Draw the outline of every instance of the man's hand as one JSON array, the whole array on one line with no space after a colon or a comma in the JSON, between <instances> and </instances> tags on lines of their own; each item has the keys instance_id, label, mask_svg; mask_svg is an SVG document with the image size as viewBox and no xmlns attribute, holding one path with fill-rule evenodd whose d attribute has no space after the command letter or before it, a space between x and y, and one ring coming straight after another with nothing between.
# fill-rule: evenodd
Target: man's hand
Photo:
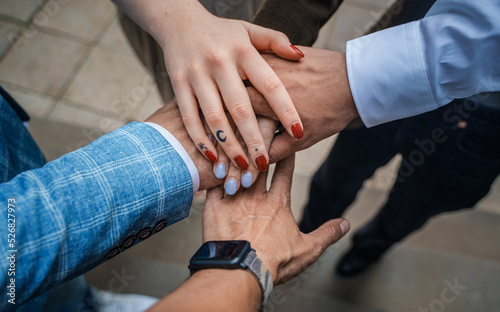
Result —
<instances>
[{"instance_id":1,"label":"man's hand","mask_svg":"<svg viewBox=\"0 0 500 312\"><path fill-rule=\"evenodd\" d=\"M237 196L224 198L224 190L220 187L208 191L206 204L203 217L203 241L218 240L245 240L249 241L259 257L269 269L275 285L283 283L295 277L317 260L327 247L338 241L350 228L349 222L344 219L330 220L310 234L304 234L299 231L291 211L290 200L290 195L294 164L294 155L278 163L272 181L271 187L268 192L266 188L267 173L262 173L256 181L253 187L243 191Z\"/></svg>"},{"instance_id":2,"label":"man's hand","mask_svg":"<svg viewBox=\"0 0 500 312\"><path fill-rule=\"evenodd\" d=\"M271 162L276 162L300 150L307 148L324 139L342 130L355 118L359 116L349 86L346 66L345 53L305 47L300 47L306 56L298 62L292 62L284 60L274 55L262 55L283 82L292 99L304 125L305 137L301 140L297 140L285 132L274 139L269 153ZM248 88L251 98L256 113L276 119L276 117L263 97L254 88Z\"/></svg>"}]
</instances>

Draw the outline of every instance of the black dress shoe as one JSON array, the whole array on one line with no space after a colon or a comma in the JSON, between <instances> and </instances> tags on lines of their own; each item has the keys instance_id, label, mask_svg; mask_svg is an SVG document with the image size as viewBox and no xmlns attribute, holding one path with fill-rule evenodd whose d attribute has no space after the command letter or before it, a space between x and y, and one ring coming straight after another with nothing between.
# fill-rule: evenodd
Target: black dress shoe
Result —
<instances>
[{"instance_id":1,"label":"black dress shoe","mask_svg":"<svg viewBox=\"0 0 500 312\"><path fill-rule=\"evenodd\" d=\"M351 250L342 257L337 266L336 269L337 274L344 277L349 277L354 276L363 272L372 264L377 260L366 259L361 256Z\"/></svg>"}]
</instances>

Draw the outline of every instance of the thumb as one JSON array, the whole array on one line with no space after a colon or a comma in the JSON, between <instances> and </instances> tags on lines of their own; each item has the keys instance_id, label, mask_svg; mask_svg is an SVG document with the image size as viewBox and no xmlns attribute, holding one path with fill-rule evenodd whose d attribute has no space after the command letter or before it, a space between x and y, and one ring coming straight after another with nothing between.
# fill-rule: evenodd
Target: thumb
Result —
<instances>
[{"instance_id":1,"label":"thumb","mask_svg":"<svg viewBox=\"0 0 500 312\"><path fill-rule=\"evenodd\" d=\"M245 26L249 35L250 40L252 44L257 50L262 51L271 51L283 58L288 60L297 61L301 59L304 55L300 50L291 44L288 38L284 33L273 30L248 23L244 23Z\"/></svg>"},{"instance_id":2,"label":"thumb","mask_svg":"<svg viewBox=\"0 0 500 312\"><path fill-rule=\"evenodd\" d=\"M284 132L279 135L275 136L273 140L269 151L270 163L276 163L281 160L286 158L294 153L298 150L297 146L298 144L296 139L290 136L287 132Z\"/></svg>"},{"instance_id":3,"label":"thumb","mask_svg":"<svg viewBox=\"0 0 500 312\"><path fill-rule=\"evenodd\" d=\"M342 218L338 218L326 222L317 229L309 234L307 234L316 241L322 246L323 250L327 248L331 245L335 243L343 237L350 229L350 224L348 220Z\"/></svg>"}]
</instances>

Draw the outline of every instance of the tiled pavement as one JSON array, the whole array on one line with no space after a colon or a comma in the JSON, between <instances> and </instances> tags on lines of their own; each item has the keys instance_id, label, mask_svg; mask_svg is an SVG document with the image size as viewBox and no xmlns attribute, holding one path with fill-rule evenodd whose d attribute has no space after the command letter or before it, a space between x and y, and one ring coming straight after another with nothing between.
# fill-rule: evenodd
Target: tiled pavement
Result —
<instances>
[{"instance_id":1,"label":"tiled pavement","mask_svg":"<svg viewBox=\"0 0 500 312\"><path fill-rule=\"evenodd\" d=\"M101 135L134 120L142 120L162 105L159 96L149 86L150 77L134 56L120 29L113 3L101 0L0 0L0 82L28 111L33 118L31 131L49 159L82 146ZM332 248L294 283L280 286L265 311L417 311L421 307L436 311L500 311L498 292L500 285L500 245L498 241L500 218L500 180L489 195L473 210L440 216L388 253L380 263L364 275L348 281L333 275L333 264L350 242L347 238ZM167 229L87 274L88 280L95 285L120 291L162 296L180 284L187 276L186 262L201 242L200 220L202 207L194 204L189 218ZM322 31L317 46L343 51L346 41L367 31L388 4L388 0L346 0L337 14ZM398 164L397 157L368 181L347 215L355 229L364 223L384 200ZM335 139L330 139L298 154L293 190L293 211L298 219L305 200L311 176L327 154ZM441 310L441 294L447 283L456 279L468 287ZM113 277L124 268L134 279L116 288Z\"/></svg>"}]
</instances>

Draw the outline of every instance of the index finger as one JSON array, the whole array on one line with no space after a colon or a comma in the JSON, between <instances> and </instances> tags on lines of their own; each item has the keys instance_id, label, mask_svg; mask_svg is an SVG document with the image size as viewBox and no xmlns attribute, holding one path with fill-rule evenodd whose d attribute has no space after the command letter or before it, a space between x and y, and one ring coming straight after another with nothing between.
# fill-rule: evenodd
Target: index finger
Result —
<instances>
[{"instance_id":1,"label":"index finger","mask_svg":"<svg viewBox=\"0 0 500 312\"><path fill-rule=\"evenodd\" d=\"M290 96L281 81L276 74L259 53L255 51L255 54L251 57L247 57L242 60L243 69L248 79L253 85L265 98L274 111L285 128L290 135L297 139L301 139L304 135L303 126L298 113L294 105Z\"/></svg>"},{"instance_id":2,"label":"index finger","mask_svg":"<svg viewBox=\"0 0 500 312\"><path fill-rule=\"evenodd\" d=\"M287 195L288 199L290 196L292 181L293 177L294 167L295 154L292 155L277 163L272 180L270 190L269 192L275 192L278 194L283 193Z\"/></svg>"}]
</instances>

